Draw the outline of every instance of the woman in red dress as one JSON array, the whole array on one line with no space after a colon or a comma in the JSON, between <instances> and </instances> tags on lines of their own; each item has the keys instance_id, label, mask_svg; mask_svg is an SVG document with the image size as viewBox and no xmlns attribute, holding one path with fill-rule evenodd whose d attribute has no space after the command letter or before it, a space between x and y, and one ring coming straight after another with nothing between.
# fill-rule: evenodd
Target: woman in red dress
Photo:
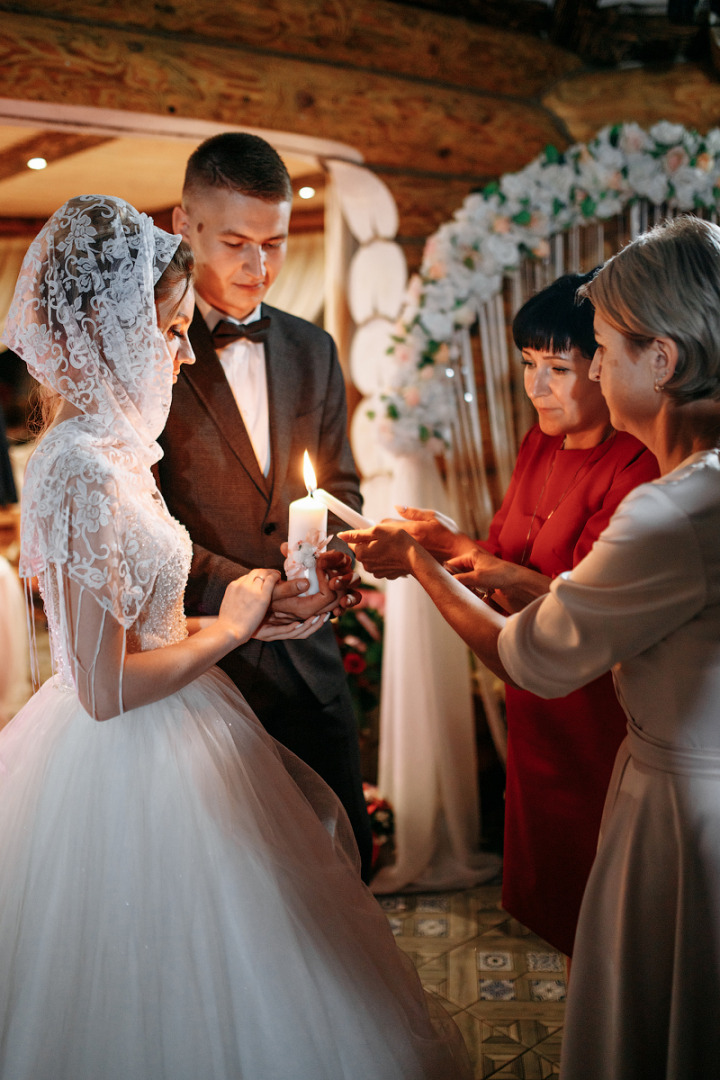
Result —
<instances>
[{"instance_id":1,"label":"woman in red dress","mask_svg":"<svg viewBox=\"0 0 720 1080\"><path fill-rule=\"evenodd\" d=\"M538 413L538 422L524 437L507 493L481 546L489 553L480 582L495 605L508 612L517 611L548 590L552 578L576 565L588 552L629 490L659 475L656 460L634 436L613 430L599 384L587 377L595 348L592 305L586 300L576 304L576 290L594 275L565 275L522 306L513 323L513 336L523 358L525 389ZM522 923L570 957L581 899L595 853L603 804L617 749L625 734L625 719L608 673L562 699L544 700L526 691L507 687L508 748L502 906ZM442 562L478 544L458 531L453 523L432 511L404 508L402 527ZM371 548L361 556L365 568L375 573Z\"/></svg>"}]
</instances>

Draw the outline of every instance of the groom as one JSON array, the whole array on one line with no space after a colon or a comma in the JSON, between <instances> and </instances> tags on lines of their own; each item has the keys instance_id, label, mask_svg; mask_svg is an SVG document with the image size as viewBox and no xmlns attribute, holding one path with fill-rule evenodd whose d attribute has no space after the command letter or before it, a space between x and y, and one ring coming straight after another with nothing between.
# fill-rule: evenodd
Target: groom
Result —
<instances>
[{"instance_id":1,"label":"groom","mask_svg":"<svg viewBox=\"0 0 720 1080\"><path fill-rule=\"evenodd\" d=\"M160 487L172 513L188 527L195 548L186 601L188 614L216 614L227 583L255 567L282 568L281 542L287 540L289 502L306 494L302 477L303 452L307 449L317 474L318 485L359 510L361 503L357 474L347 438L345 389L333 339L314 325L262 303L285 260L292 196L291 181L283 161L265 140L247 133L226 133L208 139L189 157L181 205L173 211L173 227L194 247L197 307L189 334L197 364L183 368L174 391L170 416L161 440L165 455L159 464ZM334 790L347 810L360 850L365 881L369 878L371 839L360 774L357 728L342 663L330 624L305 640L263 643L252 640L220 662L269 732L319 773ZM318 608L314 598L301 597L274 605L301 619ZM327 530L335 534L344 526L331 518Z\"/></svg>"}]
</instances>

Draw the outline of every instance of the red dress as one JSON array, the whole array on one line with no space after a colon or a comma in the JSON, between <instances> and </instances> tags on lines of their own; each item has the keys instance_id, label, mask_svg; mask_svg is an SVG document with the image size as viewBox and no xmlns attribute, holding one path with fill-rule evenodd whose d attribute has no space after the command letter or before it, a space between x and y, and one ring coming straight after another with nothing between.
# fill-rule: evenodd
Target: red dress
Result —
<instances>
[{"instance_id":1,"label":"red dress","mask_svg":"<svg viewBox=\"0 0 720 1080\"><path fill-rule=\"evenodd\" d=\"M571 954L581 899L595 852L604 801L617 749L625 734L625 716L615 696L610 673L563 698L544 700L526 691L507 687L508 750L503 882L503 907L523 924L563 952ZM657 461L634 437L620 431L593 449L562 449L563 438L546 436L535 425L523 440L508 491L491 525L488 540L481 545L502 559L525 565L552 578L576 565L588 552L625 495L638 485L658 477Z\"/></svg>"}]
</instances>

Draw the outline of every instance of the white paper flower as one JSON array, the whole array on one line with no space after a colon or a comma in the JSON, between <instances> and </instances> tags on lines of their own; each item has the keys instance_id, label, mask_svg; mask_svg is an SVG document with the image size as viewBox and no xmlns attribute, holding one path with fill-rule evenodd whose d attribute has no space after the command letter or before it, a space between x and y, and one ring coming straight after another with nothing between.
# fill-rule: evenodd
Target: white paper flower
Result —
<instances>
[{"instance_id":1,"label":"white paper flower","mask_svg":"<svg viewBox=\"0 0 720 1080\"><path fill-rule=\"evenodd\" d=\"M666 146L671 146L681 141L685 132L683 125L675 124L666 121L662 121L653 125L649 130L649 134L656 142Z\"/></svg>"},{"instance_id":2,"label":"white paper flower","mask_svg":"<svg viewBox=\"0 0 720 1080\"><path fill-rule=\"evenodd\" d=\"M618 140L618 147L626 154L637 153L648 150L652 147L652 141L648 133L636 123L629 123L624 125L622 132Z\"/></svg>"}]
</instances>

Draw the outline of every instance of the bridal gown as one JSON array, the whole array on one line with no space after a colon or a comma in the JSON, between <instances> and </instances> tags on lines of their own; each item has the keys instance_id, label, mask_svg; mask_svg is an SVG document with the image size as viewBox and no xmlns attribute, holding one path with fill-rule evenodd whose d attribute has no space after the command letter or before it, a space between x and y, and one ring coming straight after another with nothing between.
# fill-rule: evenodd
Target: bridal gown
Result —
<instances>
[{"instance_id":1,"label":"bridal gown","mask_svg":"<svg viewBox=\"0 0 720 1080\"><path fill-rule=\"evenodd\" d=\"M231 682L216 668L166 698L99 723L79 704L61 618L62 572L40 576L48 614L55 673L0 734L0 1080L449 1080L470 1076L466 1052L455 1024L423 991L410 961L398 951L383 912L358 877L352 832L334 795L315 774L268 736ZM146 481L134 488L132 472L115 475L115 505L107 506L108 479L70 459L83 453L82 419L67 422L44 438L31 464L29 496L43 501L31 477L76 477L74 520L95 537L122 518L128 551L136 538L135 566L155 564L159 570L151 591L125 638L128 652L160 647L186 637L182 598L191 556L190 539ZM78 428L75 445L66 440L72 424Z\"/></svg>"}]
</instances>

